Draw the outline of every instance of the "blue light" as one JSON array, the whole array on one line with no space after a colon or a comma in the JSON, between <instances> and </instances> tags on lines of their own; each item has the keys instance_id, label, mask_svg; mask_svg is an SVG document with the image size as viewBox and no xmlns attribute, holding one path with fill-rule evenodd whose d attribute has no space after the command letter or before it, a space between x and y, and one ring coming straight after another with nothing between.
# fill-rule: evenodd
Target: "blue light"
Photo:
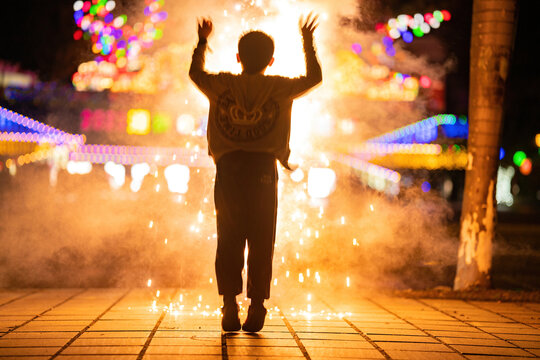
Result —
<instances>
[{"instance_id":1,"label":"blue light","mask_svg":"<svg viewBox=\"0 0 540 360\"><path fill-rule=\"evenodd\" d=\"M429 182L426 181L422 183L421 187L422 191L426 193L430 191L431 190L431 186Z\"/></svg>"},{"instance_id":2,"label":"blue light","mask_svg":"<svg viewBox=\"0 0 540 360\"><path fill-rule=\"evenodd\" d=\"M499 160L502 160L505 156L505 151L501 146L499 154Z\"/></svg>"},{"instance_id":3,"label":"blue light","mask_svg":"<svg viewBox=\"0 0 540 360\"><path fill-rule=\"evenodd\" d=\"M413 36L411 32L410 31L406 31L402 33L402 37L405 43L411 43L413 40Z\"/></svg>"},{"instance_id":4,"label":"blue light","mask_svg":"<svg viewBox=\"0 0 540 360\"><path fill-rule=\"evenodd\" d=\"M386 37L383 37L382 41L385 46L385 47L389 47L393 45L393 39L388 36L384 36Z\"/></svg>"}]
</instances>

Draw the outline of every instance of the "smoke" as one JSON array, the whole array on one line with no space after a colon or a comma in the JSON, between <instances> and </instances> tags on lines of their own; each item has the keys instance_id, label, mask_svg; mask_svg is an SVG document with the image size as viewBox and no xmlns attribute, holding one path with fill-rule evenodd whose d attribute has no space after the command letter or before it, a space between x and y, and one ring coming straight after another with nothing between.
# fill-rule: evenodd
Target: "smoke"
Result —
<instances>
[{"instance_id":1,"label":"smoke","mask_svg":"<svg viewBox=\"0 0 540 360\"><path fill-rule=\"evenodd\" d=\"M49 166L26 165L12 178L2 171L0 233L2 248L0 255L0 287L144 286L150 278L157 286L196 286L214 281L213 264L216 244L213 208L213 169L192 169L188 193L182 196L169 193L160 167L157 177L147 175L140 191L135 193L129 189L130 176L120 189L112 190L102 165L95 165L89 175L71 175L61 169L55 186L49 185ZM308 164L320 165L324 152L340 152L345 147L423 118L427 114L424 101L374 101L349 90L369 85L353 82L359 79L349 72L351 43L360 43L366 48L381 38L373 32L359 32L340 24L341 17L355 14L358 5L353 0L338 5L331 1L264 1L268 14L256 7L245 8L249 2L227 1L218 2L189 0L180 2L166 1L169 15L162 40L146 55L154 61L149 69L159 89L157 102L116 96L110 104L111 109L148 106L163 111L191 114L198 119L207 113L208 103L189 81L187 74L196 40L196 18L209 15L213 20L215 32L211 38L207 66L212 71L240 72L235 56L238 37L248 29L261 29L269 33L276 42L275 62L269 73L296 77L305 71L297 18L312 11L320 15L320 25L314 36L324 74L324 84L294 104L291 143L294 157L309 171ZM443 199L407 188L396 198L389 198L369 190L355 181L350 169L331 164L338 174L337 191L324 201L314 202L306 195L306 180L295 184L284 171L282 178L274 272L275 286L302 287L330 286L359 288L363 287L422 288L448 283L449 268L454 267L457 241L445 230L450 211ZM446 68L428 64L426 60L403 51L399 62L385 64L388 68L442 79ZM340 120L353 118L355 127L352 134L342 134L337 125ZM185 146L185 139L172 134L167 137L168 145ZM107 141L122 141L126 137L109 135ZM144 5L131 4L129 11L135 13ZM144 139L138 138L136 145L144 145Z\"/></svg>"}]
</instances>

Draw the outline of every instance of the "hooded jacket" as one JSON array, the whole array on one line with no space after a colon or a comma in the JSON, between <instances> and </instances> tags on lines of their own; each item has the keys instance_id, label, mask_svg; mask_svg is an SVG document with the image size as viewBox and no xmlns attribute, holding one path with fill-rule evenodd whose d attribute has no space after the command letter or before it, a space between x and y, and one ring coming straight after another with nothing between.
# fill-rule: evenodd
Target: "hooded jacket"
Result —
<instances>
[{"instance_id":1,"label":"hooded jacket","mask_svg":"<svg viewBox=\"0 0 540 360\"><path fill-rule=\"evenodd\" d=\"M207 97L210 103L207 133L209 155L213 157L215 164L225 154L233 151L260 152L273 154L287 169L290 151L289 142L291 123L291 112L293 100L302 95L322 81L322 73L312 41L304 39L304 49L306 65L306 75L295 78L290 78L279 76L267 76L259 73L255 74L244 73L237 75L224 72L216 74L210 74L204 70L205 54L207 47L206 41L200 41L194 51L189 72L190 78Z\"/></svg>"}]
</instances>

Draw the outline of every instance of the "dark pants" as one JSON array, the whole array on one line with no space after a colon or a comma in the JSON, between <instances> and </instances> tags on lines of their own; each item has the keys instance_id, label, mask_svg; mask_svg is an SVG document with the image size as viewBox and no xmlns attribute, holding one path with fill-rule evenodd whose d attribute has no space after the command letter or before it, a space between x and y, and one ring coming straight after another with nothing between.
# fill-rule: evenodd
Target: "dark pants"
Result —
<instances>
[{"instance_id":1,"label":"dark pants","mask_svg":"<svg viewBox=\"0 0 540 360\"><path fill-rule=\"evenodd\" d=\"M269 154L244 152L237 151L223 156L217 164L217 169L214 193L217 221L217 250L215 266L219 295L239 295L242 291L242 271L244 264L244 252L247 238L248 251L247 297L254 299L265 299L269 298L272 275L272 263L275 237L277 206L277 181L278 177L275 157Z\"/></svg>"}]
</instances>

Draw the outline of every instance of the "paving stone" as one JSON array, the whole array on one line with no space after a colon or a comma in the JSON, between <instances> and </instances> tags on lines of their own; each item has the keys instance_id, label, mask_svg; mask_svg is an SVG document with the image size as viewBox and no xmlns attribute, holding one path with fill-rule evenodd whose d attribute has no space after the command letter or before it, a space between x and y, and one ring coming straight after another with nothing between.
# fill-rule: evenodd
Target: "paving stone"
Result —
<instances>
[{"instance_id":1,"label":"paving stone","mask_svg":"<svg viewBox=\"0 0 540 360\"><path fill-rule=\"evenodd\" d=\"M538 341L517 340L512 340L511 342L517 346L524 348L531 349L540 349L540 339L536 340Z\"/></svg>"},{"instance_id":2,"label":"paving stone","mask_svg":"<svg viewBox=\"0 0 540 360\"><path fill-rule=\"evenodd\" d=\"M529 360L532 358L530 357L517 357L511 356L507 357L503 357L495 355L496 356L484 355L467 355L467 358L471 360Z\"/></svg>"},{"instance_id":3,"label":"paving stone","mask_svg":"<svg viewBox=\"0 0 540 360\"><path fill-rule=\"evenodd\" d=\"M301 350L296 346L279 347L269 346L227 346L227 353L230 355L259 356L263 357L268 356L278 356L282 357L295 356L302 356Z\"/></svg>"},{"instance_id":4,"label":"paving stone","mask_svg":"<svg viewBox=\"0 0 540 360\"><path fill-rule=\"evenodd\" d=\"M80 339L89 338L104 338L125 337L138 338L142 338L146 339L150 333L148 330L144 331L95 331L89 330L80 335Z\"/></svg>"},{"instance_id":5,"label":"paving stone","mask_svg":"<svg viewBox=\"0 0 540 360\"><path fill-rule=\"evenodd\" d=\"M306 347L333 347L337 348L342 347L344 348L371 349L375 348L370 343L364 340L360 341L335 340L334 340L302 340L302 344Z\"/></svg>"},{"instance_id":6,"label":"paving stone","mask_svg":"<svg viewBox=\"0 0 540 360\"><path fill-rule=\"evenodd\" d=\"M421 336L397 335L387 335L377 334L375 335L370 335L369 338L376 342L382 341L387 342L405 342L426 343L439 343L437 340L431 337L423 335Z\"/></svg>"},{"instance_id":7,"label":"paving stone","mask_svg":"<svg viewBox=\"0 0 540 360\"><path fill-rule=\"evenodd\" d=\"M294 347L297 346L296 341L292 337L284 339L258 338L241 338L227 337L226 341L227 347L234 346L290 346Z\"/></svg>"},{"instance_id":8,"label":"paving stone","mask_svg":"<svg viewBox=\"0 0 540 360\"><path fill-rule=\"evenodd\" d=\"M60 347L35 347L12 347L0 348L0 356L4 357L7 356L12 356L16 355L20 356L27 355L25 356L36 355L51 355L55 353Z\"/></svg>"},{"instance_id":9,"label":"paving stone","mask_svg":"<svg viewBox=\"0 0 540 360\"><path fill-rule=\"evenodd\" d=\"M108 355L101 354L97 355L59 355L56 359L67 360L136 360L138 355L124 355L120 354ZM26 359L29 360L31 359Z\"/></svg>"},{"instance_id":10,"label":"paving stone","mask_svg":"<svg viewBox=\"0 0 540 360\"><path fill-rule=\"evenodd\" d=\"M162 345L191 346L205 346L207 345L212 346L221 346L221 338L215 337L174 337L166 338L160 337L158 338L154 337L151 342L152 346Z\"/></svg>"},{"instance_id":11,"label":"paving stone","mask_svg":"<svg viewBox=\"0 0 540 360\"><path fill-rule=\"evenodd\" d=\"M360 330L369 336L376 335L400 335L421 336L425 336L425 333L415 328L416 329L409 329L375 328L360 328Z\"/></svg>"},{"instance_id":12,"label":"paving stone","mask_svg":"<svg viewBox=\"0 0 540 360\"><path fill-rule=\"evenodd\" d=\"M198 354L203 355L216 355L221 354L221 346L171 346L153 345L151 343L146 352L148 354L155 354L178 355L194 355Z\"/></svg>"},{"instance_id":13,"label":"paving stone","mask_svg":"<svg viewBox=\"0 0 540 360\"><path fill-rule=\"evenodd\" d=\"M454 345L453 347L457 350L465 354L490 355L518 356L529 356L531 355L521 349L517 348L501 347L476 346L471 345Z\"/></svg>"},{"instance_id":14,"label":"paving stone","mask_svg":"<svg viewBox=\"0 0 540 360\"><path fill-rule=\"evenodd\" d=\"M146 342L146 338L140 337L131 338L129 337L123 337L105 338L79 338L74 341L71 346L120 346L133 345L137 346L138 345L142 346Z\"/></svg>"},{"instance_id":15,"label":"paving stone","mask_svg":"<svg viewBox=\"0 0 540 360\"><path fill-rule=\"evenodd\" d=\"M397 360L463 360L462 356L456 353L448 352L429 352L415 351L393 350L388 350L387 353L392 359ZM508 360L505 357L504 360Z\"/></svg>"},{"instance_id":16,"label":"paving stone","mask_svg":"<svg viewBox=\"0 0 540 360\"><path fill-rule=\"evenodd\" d=\"M127 354L125 355L134 354L138 354L142 350L142 346L95 346L97 345L89 346L77 346L71 345L62 352L62 354L71 355L79 354L84 355L88 354L92 355L97 354L111 355L120 354Z\"/></svg>"},{"instance_id":17,"label":"paving stone","mask_svg":"<svg viewBox=\"0 0 540 360\"><path fill-rule=\"evenodd\" d=\"M453 351L446 346L442 344L438 343L423 343L401 342L376 342L380 347L385 350L399 350L422 351L449 352Z\"/></svg>"},{"instance_id":18,"label":"paving stone","mask_svg":"<svg viewBox=\"0 0 540 360\"><path fill-rule=\"evenodd\" d=\"M22 339L43 338L53 338L70 339L79 332L43 332L35 331L31 332L17 331L9 333L2 337L2 339L13 339L18 338Z\"/></svg>"},{"instance_id":19,"label":"paving stone","mask_svg":"<svg viewBox=\"0 0 540 360\"><path fill-rule=\"evenodd\" d=\"M378 350L372 349L362 349L340 348L309 347L305 347L309 355L315 357L323 357L327 359L338 357L344 357L362 359L368 358L371 359L384 359L384 357Z\"/></svg>"},{"instance_id":20,"label":"paving stone","mask_svg":"<svg viewBox=\"0 0 540 360\"><path fill-rule=\"evenodd\" d=\"M40 347L41 346L46 347L53 346L62 347L69 339L62 338L58 339L59 338L0 338L0 348L5 347L15 347L36 346Z\"/></svg>"},{"instance_id":21,"label":"paving stone","mask_svg":"<svg viewBox=\"0 0 540 360\"><path fill-rule=\"evenodd\" d=\"M503 340L495 339L486 339L470 338L462 337L464 338L450 337L439 337L439 340L451 345L467 345L488 346L511 347L516 347Z\"/></svg>"}]
</instances>

